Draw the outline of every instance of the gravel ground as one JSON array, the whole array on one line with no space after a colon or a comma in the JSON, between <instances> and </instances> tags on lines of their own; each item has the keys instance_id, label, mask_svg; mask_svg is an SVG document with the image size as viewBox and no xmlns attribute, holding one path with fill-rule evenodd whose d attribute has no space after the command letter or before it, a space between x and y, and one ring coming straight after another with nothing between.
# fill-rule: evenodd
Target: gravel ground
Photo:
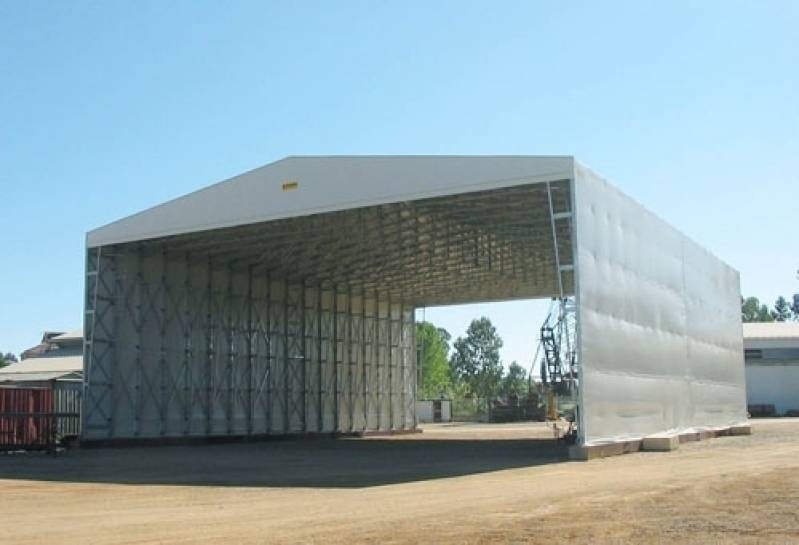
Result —
<instances>
[{"instance_id":1,"label":"gravel ground","mask_svg":"<svg viewBox=\"0 0 799 545\"><path fill-rule=\"evenodd\" d=\"M76 450L58 456L28 455L0 456L0 498L4 520L3 544L74 543L244 543L548 543L799 543L799 419L754 420L754 435L683 444L671 453L638 453L587 462L568 462L565 447L551 440L552 432L541 424L469 425L429 425L422 434L390 438L293 440L209 446Z\"/></svg>"}]
</instances>

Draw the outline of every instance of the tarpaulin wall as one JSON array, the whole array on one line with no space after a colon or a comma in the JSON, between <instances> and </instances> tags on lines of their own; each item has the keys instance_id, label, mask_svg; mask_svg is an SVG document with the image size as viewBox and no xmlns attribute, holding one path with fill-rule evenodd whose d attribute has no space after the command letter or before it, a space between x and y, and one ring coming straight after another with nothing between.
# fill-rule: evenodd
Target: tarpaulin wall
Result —
<instances>
[{"instance_id":1,"label":"tarpaulin wall","mask_svg":"<svg viewBox=\"0 0 799 545\"><path fill-rule=\"evenodd\" d=\"M587 445L639 438L654 434L726 427L746 421L745 387L738 273L589 170L576 163L574 192L578 329L581 369L580 440Z\"/></svg>"},{"instance_id":2,"label":"tarpaulin wall","mask_svg":"<svg viewBox=\"0 0 799 545\"><path fill-rule=\"evenodd\" d=\"M237 268L195 257L119 246L112 248L93 248L88 251L84 418L83 438L89 440L195 436L244 435L414 429L415 363L413 308L375 292L354 292L346 287L313 286L246 267Z\"/></svg>"}]
</instances>

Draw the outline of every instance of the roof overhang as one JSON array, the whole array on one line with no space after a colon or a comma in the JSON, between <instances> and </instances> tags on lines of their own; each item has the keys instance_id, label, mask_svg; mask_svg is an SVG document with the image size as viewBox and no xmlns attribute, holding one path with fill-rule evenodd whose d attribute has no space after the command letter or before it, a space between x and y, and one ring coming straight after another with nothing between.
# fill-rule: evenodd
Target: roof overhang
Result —
<instances>
[{"instance_id":1,"label":"roof overhang","mask_svg":"<svg viewBox=\"0 0 799 545\"><path fill-rule=\"evenodd\" d=\"M287 279L370 294L376 290L417 306L558 296L559 292L553 231L556 227L560 264L571 264L571 223L561 220L554 226L549 207L562 214L570 214L574 162L571 157L309 157L286 159L138 214L89 233L89 246L102 246L104 251L141 260L140 268L147 269L149 259L167 256L171 267L183 267L188 271L202 266L261 276ZM564 291L573 292L573 274L567 271Z\"/></svg>"},{"instance_id":2,"label":"roof overhang","mask_svg":"<svg viewBox=\"0 0 799 545\"><path fill-rule=\"evenodd\" d=\"M458 194L556 179L572 179L575 160L568 156L311 156L307 157L288 157L90 231L87 236L87 246L94 247L251 224L295 217Z\"/></svg>"}]
</instances>

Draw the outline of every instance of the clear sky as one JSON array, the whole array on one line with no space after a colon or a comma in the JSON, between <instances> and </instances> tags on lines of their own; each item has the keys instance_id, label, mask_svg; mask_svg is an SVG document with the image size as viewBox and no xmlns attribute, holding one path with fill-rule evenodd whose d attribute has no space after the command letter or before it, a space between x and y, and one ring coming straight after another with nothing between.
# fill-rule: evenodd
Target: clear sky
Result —
<instances>
[{"instance_id":1,"label":"clear sky","mask_svg":"<svg viewBox=\"0 0 799 545\"><path fill-rule=\"evenodd\" d=\"M572 154L740 271L743 292L768 300L799 291L795 273L799 265L799 2L530 2L403 1L387 2L207 2L199 1L61 2L0 0L0 250L0 350L17 352L36 343L44 329L70 329L81 326L84 234L91 228L290 154ZM504 360L529 361L543 306L527 302L498 307L428 310L425 315L460 336L473 316L490 315L505 340Z\"/></svg>"}]
</instances>

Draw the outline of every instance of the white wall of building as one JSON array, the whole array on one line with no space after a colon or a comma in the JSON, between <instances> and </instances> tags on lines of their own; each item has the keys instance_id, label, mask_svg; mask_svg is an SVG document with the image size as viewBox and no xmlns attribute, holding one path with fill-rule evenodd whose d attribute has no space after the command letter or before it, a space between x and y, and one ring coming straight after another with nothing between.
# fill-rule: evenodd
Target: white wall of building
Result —
<instances>
[{"instance_id":1,"label":"white wall of building","mask_svg":"<svg viewBox=\"0 0 799 545\"><path fill-rule=\"evenodd\" d=\"M418 422L423 423L430 423L434 422L434 400L420 400L416 402L416 411ZM451 400L441 400L441 422L451 422Z\"/></svg>"},{"instance_id":2,"label":"white wall of building","mask_svg":"<svg viewBox=\"0 0 799 545\"><path fill-rule=\"evenodd\" d=\"M747 401L748 405L757 404L771 404L775 406L777 414L783 414L789 410L799 410L799 362L795 365L746 365Z\"/></svg>"},{"instance_id":3,"label":"white wall of building","mask_svg":"<svg viewBox=\"0 0 799 545\"><path fill-rule=\"evenodd\" d=\"M774 405L776 413L781 415L790 410L799 410L799 322L771 322L767 323L743 323L744 345L746 356L746 369L747 401L748 405L762 404Z\"/></svg>"}]
</instances>

